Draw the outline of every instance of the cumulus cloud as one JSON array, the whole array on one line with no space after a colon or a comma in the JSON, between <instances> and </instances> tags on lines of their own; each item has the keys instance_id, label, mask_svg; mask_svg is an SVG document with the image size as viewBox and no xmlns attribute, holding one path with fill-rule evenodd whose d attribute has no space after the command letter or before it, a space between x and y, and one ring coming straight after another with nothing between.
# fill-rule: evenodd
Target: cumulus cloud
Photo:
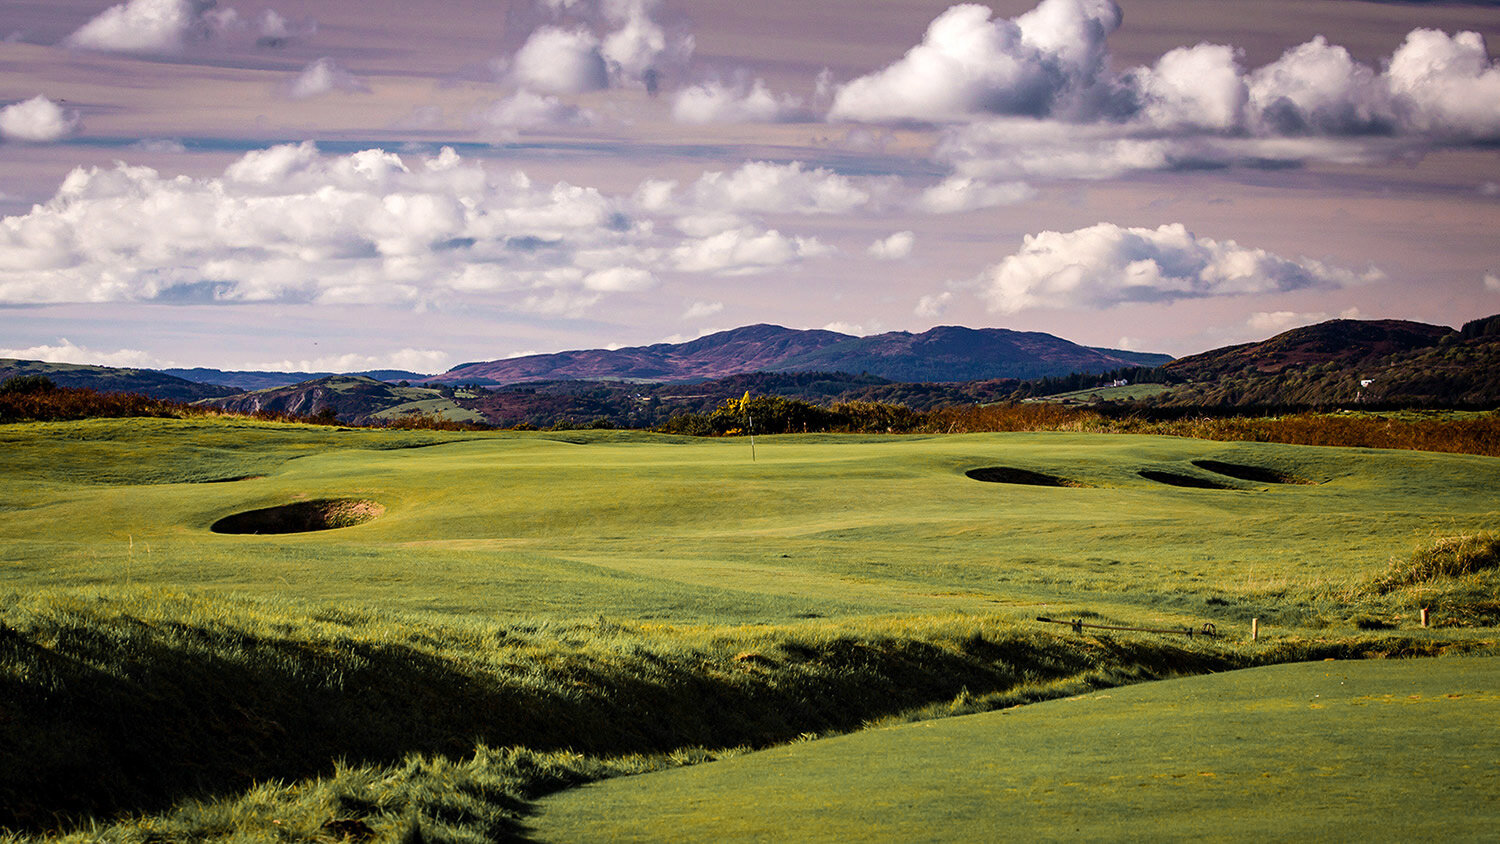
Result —
<instances>
[{"instance_id":1,"label":"cumulus cloud","mask_svg":"<svg viewBox=\"0 0 1500 844\"><path fill-rule=\"evenodd\" d=\"M318 25L315 20L308 20L298 23L294 23L272 9L264 9L257 21L257 46L272 48L284 47L294 41L315 34Z\"/></svg>"},{"instance_id":2,"label":"cumulus cloud","mask_svg":"<svg viewBox=\"0 0 1500 844\"><path fill-rule=\"evenodd\" d=\"M447 370L453 358L449 353L439 350L404 348L390 353L374 355L354 353L299 359L284 359L249 363L240 368L257 371L300 372L358 372L374 370L393 369L421 373L439 373Z\"/></svg>"},{"instance_id":3,"label":"cumulus cloud","mask_svg":"<svg viewBox=\"0 0 1500 844\"><path fill-rule=\"evenodd\" d=\"M921 43L892 65L839 87L829 115L835 120L886 121L949 121L984 114L1043 116L1095 104L1106 67L1105 38L1120 25L1121 12L1111 0L1044 0L1034 9L1014 19L991 19L992 10L977 4L954 5L931 22Z\"/></svg>"},{"instance_id":4,"label":"cumulus cloud","mask_svg":"<svg viewBox=\"0 0 1500 844\"><path fill-rule=\"evenodd\" d=\"M587 126L593 124L594 116L590 111L566 103L553 96L540 94L522 89L476 112L474 116L476 121L484 126L499 130L504 135L513 135L523 132L554 130Z\"/></svg>"},{"instance_id":5,"label":"cumulus cloud","mask_svg":"<svg viewBox=\"0 0 1500 844\"><path fill-rule=\"evenodd\" d=\"M724 310L724 303L716 301L712 302L695 301L688 304L681 317L686 320L700 319L716 315Z\"/></svg>"},{"instance_id":6,"label":"cumulus cloud","mask_svg":"<svg viewBox=\"0 0 1500 844\"><path fill-rule=\"evenodd\" d=\"M759 273L807 258L829 255L834 250L814 238L787 236L775 230L762 231L746 226L685 243L674 250L672 256L675 268L681 271L730 276Z\"/></svg>"},{"instance_id":7,"label":"cumulus cloud","mask_svg":"<svg viewBox=\"0 0 1500 844\"><path fill-rule=\"evenodd\" d=\"M728 84L712 81L681 89L673 99L672 114L675 121L690 124L727 123L771 123L792 122L809 119L810 115L802 106L801 99L791 95L774 95L762 80L758 78L751 83Z\"/></svg>"},{"instance_id":8,"label":"cumulus cloud","mask_svg":"<svg viewBox=\"0 0 1500 844\"><path fill-rule=\"evenodd\" d=\"M10 348L0 349L0 358L7 358L61 363L132 368L155 368L172 366L172 362L160 360L146 351L134 349L121 349L113 351L97 350L78 345L65 338L59 338L56 345L38 345L25 348Z\"/></svg>"},{"instance_id":9,"label":"cumulus cloud","mask_svg":"<svg viewBox=\"0 0 1500 844\"><path fill-rule=\"evenodd\" d=\"M31 99L0 108L0 137L10 140L43 143L59 140L75 133L79 126L79 119L76 113L64 109L56 103L39 94Z\"/></svg>"},{"instance_id":10,"label":"cumulus cloud","mask_svg":"<svg viewBox=\"0 0 1500 844\"><path fill-rule=\"evenodd\" d=\"M940 317L944 314L954 298L954 294L950 290L937 294L925 295L919 298L918 302L914 309L914 314L921 317L932 318Z\"/></svg>"},{"instance_id":11,"label":"cumulus cloud","mask_svg":"<svg viewBox=\"0 0 1500 844\"><path fill-rule=\"evenodd\" d=\"M668 32L656 19L660 0L603 0L560 3L547 1L540 4L559 18L566 15L583 20L578 26L543 25L534 31L509 63L512 78L520 85L549 93L580 93L631 84L643 85L654 95L663 69L685 62L695 47L691 34Z\"/></svg>"},{"instance_id":12,"label":"cumulus cloud","mask_svg":"<svg viewBox=\"0 0 1500 844\"><path fill-rule=\"evenodd\" d=\"M307 65L287 87L287 95L294 99L306 99L320 96L337 91L347 93L367 93L371 90L358 78L329 58L324 57L316 60Z\"/></svg>"},{"instance_id":13,"label":"cumulus cloud","mask_svg":"<svg viewBox=\"0 0 1500 844\"><path fill-rule=\"evenodd\" d=\"M1500 272L1494 271L1487 271L1483 277L1483 285L1485 289L1494 292L1500 292Z\"/></svg>"},{"instance_id":14,"label":"cumulus cloud","mask_svg":"<svg viewBox=\"0 0 1500 844\"><path fill-rule=\"evenodd\" d=\"M891 180L856 180L825 168L809 167L801 162L782 164L753 160L732 171L709 171L679 193L676 181L648 180L636 192L637 201L647 209L695 214L779 213L784 214L843 214L870 206L895 185Z\"/></svg>"},{"instance_id":15,"label":"cumulus cloud","mask_svg":"<svg viewBox=\"0 0 1500 844\"><path fill-rule=\"evenodd\" d=\"M1011 313L1034 307L1072 307L1105 308L1129 302L1166 302L1183 299L1268 293L1353 285L1377 275L1376 270L1362 274L1307 258L1287 259L1260 249L1244 247L1231 240L1221 241L1197 237L1180 224L1167 224L1155 229L1129 228L1105 223L1067 233L1048 231L1026 237L1021 250L986 270L978 280L983 295L994 312Z\"/></svg>"},{"instance_id":16,"label":"cumulus cloud","mask_svg":"<svg viewBox=\"0 0 1500 844\"><path fill-rule=\"evenodd\" d=\"M927 213L940 214L955 213L1016 204L1027 201L1035 196L1035 190L1023 182L1013 182L996 184L963 176L953 176L923 191L916 201L916 208Z\"/></svg>"},{"instance_id":17,"label":"cumulus cloud","mask_svg":"<svg viewBox=\"0 0 1500 844\"><path fill-rule=\"evenodd\" d=\"M544 92L574 94L603 89L609 85L608 71L598 38L586 30L567 30L557 27L548 26L537 29L515 55L511 71L518 83Z\"/></svg>"},{"instance_id":18,"label":"cumulus cloud","mask_svg":"<svg viewBox=\"0 0 1500 844\"><path fill-rule=\"evenodd\" d=\"M866 250L867 254L879 260L900 260L910 256L914 248L916 238L912 231L900 231L885 238L874 241Z\"/></svg>"},{"instance_id":19,"label":"cumulus cloud","mask_svg":"<svg viewBox=\"0 0 1500 844\"><path fill-rule=\"evenodd\" d=\"M77 49L144 54L174 54L182 51L188 40L209 38L215 35L244 28L245 23L233 8L217 8L214 0L130 0L124 3L109 7L67 37L62 44Z\"/></svg>"},{"instance_id":20,"label":"cumulus cloud","mask_svg":"<svg viewBox=\"0 0 1500 844\"><path fill-rule=\"evenodd\" d=\"M80 168L68 175L53 198L22 215L0 219L0 303L116 302L219 303L259 302L423 304L453 300L479 300L538 312L577 313L611 296L636 295L656 287L661 273L741 274L790 265L831 252L821 242L745 223L694 237L662 235L650 213L630 200L569 183L537 184L520 172L494 172L445 148L436 156L407 158L378 148L340 156L322 156L312 143L281 145L245 154L216 177L165 176L148 167Z\"/></svg>"},{"instance_id":21,"label":"cumulus cloud","mask_svg":"<svg viewBox=\"0 0 1500 844\"><path fill-rule=\"evenodd\" d=\"M954 6L933 20L922 42L889 66L839 87L828 118L880 124L918 122L947 124L939 152L963 175L996 179L1045 178L1101 178L1139 171L1234 165L1298 164L1307 160L1370 161L1414 156L1441 145L1487 144L1500 141L1500 64L1490 60L1484 39L1479 33L1415 29L1380 68L1362 63L1322 36L1291 48L1270 65L1247 70L1234 46L1204 43L1170 50L1151 65L1116 71L1110 65L1107 38L1120 24L1119 9L1109 0L1045 0L1014 19L995 19L986 7L970 4Z\"/></svg>"}]
</instances>

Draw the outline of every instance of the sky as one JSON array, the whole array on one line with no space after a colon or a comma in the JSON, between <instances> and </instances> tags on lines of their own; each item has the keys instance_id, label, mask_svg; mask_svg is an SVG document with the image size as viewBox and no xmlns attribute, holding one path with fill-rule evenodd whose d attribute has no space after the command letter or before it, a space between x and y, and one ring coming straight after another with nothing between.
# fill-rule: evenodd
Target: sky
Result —
<instances>
[{"instance_id":1,"label":"sky","mask_svg":"<svg viewBox=\"0 0 1500 844\"><path fill-rule=\"evenodd\" d=\"M395 368L437 373L464 362L566 350L677 342L754 322L868 334L955 324L1053 333L1079 343L1181 356L1332 318L1408 319L1454 326L1500 310L1500 3L1362 2L1346 0L1022 0L975 4L899 0L440 0L420 4L383 0L0 0L0 356L125 366L332 371Z\"/></svg>"}]
</instances>

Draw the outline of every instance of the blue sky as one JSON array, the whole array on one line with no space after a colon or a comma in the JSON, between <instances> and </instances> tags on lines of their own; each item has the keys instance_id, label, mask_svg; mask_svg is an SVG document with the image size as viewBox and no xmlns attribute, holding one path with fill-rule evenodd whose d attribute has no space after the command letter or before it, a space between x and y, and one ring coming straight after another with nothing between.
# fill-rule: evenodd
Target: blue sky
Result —
<instances>
[{"instance_id":1,"label":"blue sky","mask_svg":"<svg viewBox=\"0 0 1500 844\"><path fill-rule=\"evenodd\" d=\"M122 365L351 370L387 366L437 372L462 362L565 349L678 341L757 321L862 334L954 324L1047 331L1086 344L1186 354L1337 316L1459 323L1500 309L1500 68L1489 35L1500 33L1500 9L1491 4L1365 3L1352 0L1059 0L958 4L912 0L736 3L725 0L459 0L418 5L377 0L51 0L6 2L0 17L0 355Z\"/></svg>"}]
</instances>

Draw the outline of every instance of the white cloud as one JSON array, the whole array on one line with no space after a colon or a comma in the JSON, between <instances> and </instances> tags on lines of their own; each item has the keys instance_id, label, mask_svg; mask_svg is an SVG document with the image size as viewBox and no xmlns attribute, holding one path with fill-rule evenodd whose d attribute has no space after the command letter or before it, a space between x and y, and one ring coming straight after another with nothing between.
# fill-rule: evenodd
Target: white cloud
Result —
<instances>
[{"instance_id":1,"label":"white cloud","mask_svg":"<svg viewBox=\"0 0 1500 844\"><path fill-rule=\"evenodd\" d=\"M1485 289L1494 292L1500 292L1500 272L1492 271L1488 271L1484 273L1483 282Z\"/></svg>"},{"instance_id":2,"label":"white cloud","mask_svg":"<svg viewBox=\"0 0 1500 844\"><path fill-rule=\"evenodd\" d=\"M370 89L360 80L333 60L325 57L316 60L307 65L287 87L287 95L294 99L308 99L337 91L345 93L369 93Z\"/></svg>"},{"instance_id":3,"label":"white cloud","mask_svg":"<svg viewBox=\"0 0 1500 844\"><path fill-rule=\"evenodd\" d=\"M914 309L914 314L921 317L932 318L940 317L944 314L954 298L954 294L950 290L937 294L931 294L920 297Z\"/></svg>"},{"instance_id":4,"label":"white cloud","mask_svg":"<svg viewBox=\"0 0 1500 844\"><path fill-rule=\"evenodd\" d=\"M832 119L871 121L948 121L984 114L1044 116L1084 108L1097 111L1098 88L1106 68L1105 38L1120 25L1120 9L1110 0L1043 0L1035 9L1014 19L991 19L992 10L977 4L954 5L931 22L922 42L887 68L839 87L829 114Z\"/></svg>"},{"instance_id":5,"label":"white cloud","mask_svg":"<svg viewBox=\"0 0 1500 844\"><path fill-rule=\"evenodd\" d=\"M868 329L864 325L851 323L844 321L834 321L821 326L822 330L857 336L865 336L879 332L879 323L872 323L872 327Z\"/></svg>"},{"instance_id":6,"label":"white cloud","mask_svg":"<svg viewBox=\"0 0 1500 844\"><path fill-rule=\"evenodd\" d=\"M724 310L724 304L717 301L713 302L695 301L689 304L682 314L682 319L687 320L700 319L716 315Z\"/></svg>"},{"instance_id":7,"label":"white cloud","mask_svg":"<svg viewBox=\"0 0 1500 844\"><path fill-rule=\"evenodd\" d=\"M243 369L257 371L302 372L357 372L373 370L391 369L432 374L446 371L452 358L451 354L438 350L405 348L391 353L375 355L351 353L296 360L286 359L246 364Z\"/></svg>"},{"instance_id":8,"label":"white cloud","mask_svg":"<svg viewBox=\"0 0 1500 844\"><path fill-rule=\"evenodd\" d=\"M1247 318L1246 325L1253 330L1268 335L1278 334L1290 329L1326 321L1331 317L1325 312L1306 312L1277 311L1273 312L1254 312Z\"/></svg>"},{"instance_id":9,"label":"white cloud","mask_svg":"<svg viewBox=\"0 0 1500 844\"><path fill-rule=\"evenodd\" d=\"M475 113L475 120L483 125L512 135L522 132L554 130L592 125L594 118L593 114L587 110L565 103L555 97L521 89Z\"/></svg>"},{"instance_id":10,"label":"white cloud","mask_svg":"<svg viewBox=\"0 0 1500 844\"><path fill-rule=\"evenodd\" d=\"M774 95L762 80L758 78L751 83L727 84L715 81L706 82L680 90L673 100L672 115L676 121L689 124L727 123L768 123L791 122L809 119L810 115L803 109L800 99L791 95Z\"/></svg>"},{"instance_id":11,"label":"white cloud","mask_svg":"<svg viewBox=\"0 0 1500 844\"><path fill-rule=\"evenodd\" d=\"M732 226L685 237L657 224L651 210L585 186L535 183L523 173L493 171L446 148L434 157L403 156L377 149L324 157L311 142L250 151L215 177L165 176L148 167L80 168L69 174L52 199L20 215L0 219L0 303L19 304L153 301L202 304L252 302L425 305L467 300L532 312L578 314L609 297L646 295L664 272L734 275L785 267L832 252L822 242L735 219Z\"/></svg>"},{"instance_id":12,"label":"white cloud","mask_svg":"<svg viewBox=\"0 0 1500 844\"><path fill-rule=\"evenodd\" d=\"M515 55L511 71L519 84L546 92L574 94L603 89L609 85L608 72L598 39L586 30L568 30L549 26L537 29Z\"/></svg>"},{"instance_id":13,"label":"white cloud","mask_svg":"<svg viewBox=\"0 0 1500 844\"><path fill-rule=\"evenodd\" d=\"M1167 224L1155 229L1129 228L1104 223L1067 233L1048 231L1026 236L1022 250L984 271L978 283L992 310L1009 313L1036 307L1071 307L1104 308L1128 302L1165 302L1183 299L1255 294L1352 285L1372 277L1374 270L1363 275L1306 258L1287 259L1259 249L1243 247L1235 242L1196 237L1180 224Z\"/></svg>"},{"instance_id":14,"label":"white cloud","mask_svg":"<svg viewBox=\"0 0 1500 844\"><path fill-rule=\"evenodd\" d=\"M785 165L753 160L732 171L708 171L685 190L683 197L675 198L669 183L649 182L643 185L640 196L662 209L673 203L691 211L818 214L848 213L872 204L876 194L890 188L891 182L867 180L861 185L850 178L824 168L809 168L799 161Z\"/></svg>"},{"instance_id":15,"label":"white cloud","mask_svg":"<svg viewBox=\"0 0 1500 844\"><path fill-rule=\"evenodd\" d=\"M146 351L134 349L121 349L109 352L92 349L77 345L65 338L59 338L57 345L39 345L26 348L0 349L0 358L8 358L89 365L132 368L156 368L173 366L171 362L160 360Z\"/></svg>"},{"instance_id":16,"label":"white cloud","mask_svg":"<svg viewBox=\"0 0 1500 844\"><path fill-rule=\"evenodd\" d=\"M882 239L877 240L867 248L867 254L879 260L899 260L911 256L915 243L915 234L910 231L901 231Z\"/></svg>"},{"instance_id":17,"label":"white cloud","mask_svg":"<svg viewBox=\"0 0 1500 844\"><path fill-rule=\"evenodd\" d=\"M918 198L916 204L917 209L932 214L956 213L1016 204L1027 201L1036 195L1036 191L1024 182L1012 182L996 184L961 176L953 176L925 190Z\"/></svg>"},{"instance_id":18,"label":"white cloud","mask_svg":"<svg viewBox=\"0 0 1500 844\"><path fill-rule=\"evenodd\" d=\"M75 133L79 126L78 116L39 94L31 99L0 108L0 137L10 140L33 142L47 142L56 141Z\"/></svg>"},{"instance_id":19,"label":"white cloud","mask_svg":"<svg viewBox=\"0 0 1500 844\"><path fill-rule=\"evenodd\" d=\"M691 34L669 31L655 19L660 0L600 0L596 2L573 2L543 2L558 17L565 14L584 19L594 27L580 25L570 29L549 25L534 30L509 64L513 78L519 85L551 93L583 93L613 86L642 85L654 95L663 69L685 63L695 49Z\"/></svg>"},{"instance_id":20,"label":"white cloud","mask_svg":"<svg viewBox=\"0 0 1500 844\"><path fill-rule=\"evenodd\" d=\"M676 269L685 272L700 272L721 275L742 275L762 272L810 258L830 254L833 250L816 239L786 236L775 230L763 231L747 226L688 242L676 248L672 254Z\"/></svg>"},{"instance_id":21,"label":"white cloud","mask_svg":"<svg viewBox=\"0 0 1500 844\"><path fill-rule=\"evenodd\" d=\"M63 45L77 49L144 54L173 54L181 52L188 40L209 38L216 35L244 28L245 23L233 8L218 8L213 0L128 0L124 3L109 7L64 39Z\"/></svg>"},{"instance_id":22,"label":"white cloud","mask_svg":"<svg viewBox=\"0 0 1500 844\"><path fill-rule=\"evenodd\" d=\"M1235 165L1296 164L1311 160L1351 163L1411 158L1443 145L1490 144L1500 139L1500 63L1491 60L1482 35L1414 29L1381 69L1355 61L1347 50L1320 37L1290 49L1270 65L1246 71L1236 47L1206 43L1170 50L1151 65L1117 72L1110 68L1107 40L1121 20L1112 0L1043 0L1031 11L1012 19L994 19L988 7L971 4L953 6L933 20L922 42L890 66L839 87L828 117L876 123L929 122L949 123L937 153L963 176L1002 180L1033 178L1108 178L1132 172Z\"/></svg>"}]
</instances>

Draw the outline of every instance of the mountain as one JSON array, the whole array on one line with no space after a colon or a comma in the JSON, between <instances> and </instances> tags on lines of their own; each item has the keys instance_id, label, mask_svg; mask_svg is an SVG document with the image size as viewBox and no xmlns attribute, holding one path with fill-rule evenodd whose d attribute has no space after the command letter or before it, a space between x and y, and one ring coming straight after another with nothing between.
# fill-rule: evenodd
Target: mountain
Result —
<instances>
[{"instance_id":1,"label":"mountain","mask_svg":"<svg viewBox=\"0 0 1500 844\"><path fill-rule=\"evenodd\" d=\"M770 366L771 371L822 371L865 372L896 381L913 382L955 382L1008 378L1029 379L1083 372L1101 373L1120 368L1161 365L1171 360L1170 356L1085 347L1046 333L991 328L975 329L956 326L940 326L921 333L895 332L865 337L856 337Z\"/></svg>"},{"instance_id":2,"label":"mountain","mask_svg":"<svg viewBox=\"0 0 1500 844\"><path fill-rule=\"evenodd\" d=\"M412 413L434 414L456 421L482 421L481 415L460 407L454 400L457 393L451 388L400 387L364 376L334 375L297 384L254 391L198 402L233 412L249 414L264 411L301 416L310 416L331 408L339 420L352 424L367 424Z\"/></svg>"},{"instance_id":3,"label":"mountain","mask_svg":"<svg viewBox=\"0 0 1500 844\"><path fill-rule=\"evenodd\" d=\"M1434 346L1444 337L1458 334L1451 327L1400 320L1370 320L1338 319L1289 330L1264 341L1231 346L1181 358L1165 365L1162 369L1197 380L1235 372L1249 371L1270 374L1317 365L1355 367L1397 354Z\"/></svg>"},{"instance_id":4,"label":"mountain","mask_svg":"<svg viewBox=\"0 0 1500 844\"><path fill-rule=\"evenodd\" d=\"M1167 381L1179 383L1157 403L1179 406L1315 406L1500 407L1500 315L1469 322L1460 329L1399 320L1335 320L1288 331L1261 342L1231 346L1176 360L1160 368Z\"/></svg>"},{"instance_id":5,"label":"mountain","mask_svg":"<svg viewBox=\"0 0 1500 844\"><path fill-rule=\"evenodd\" d=\"M199 383L148 369L121 368L13 359L0 359L0 381L19 376L43 375L60 387L85 388L103 392L133 393L163 399L185 402L233 394L238 390L220 385Z\"/></svg>"},{"instance_id":6,"label":"mountain","mask_svg":"<svg viewBox=\"0 0 1500 844\"><path fill-rule=\"evenodd\" d=\"M723 331L683 344L660 344L611 350L597 349L464 364L427 380L436 382L493 385L564 379L597 380L680 381L701 380L757 371L866 373L890 380L944 382L1006 378L1029 378L1083 371L1102 372L1124 367L1162 364L1172 359L1168 356L1084 347L1044 333L943 326L918 334L897 331L863 338L824 330L799 330L762 324Z\"/></svg>"},{"instance_id":7,"label":"mountain","mask_svg":"<svg viewBox=\"0 0 1500 844\"><path fill-rule=\"evenodd\" d=\"M311 372L245 371L228 371L199 367L186 369L178 368L158 370L166 374L194 382L222 385L248 391L272 388L297 384L341 374L366 377L392 383L401 381L418 382L427 381L429 375L401 370L373 370L350 373Z\"/></svg>"}]
</instances>

